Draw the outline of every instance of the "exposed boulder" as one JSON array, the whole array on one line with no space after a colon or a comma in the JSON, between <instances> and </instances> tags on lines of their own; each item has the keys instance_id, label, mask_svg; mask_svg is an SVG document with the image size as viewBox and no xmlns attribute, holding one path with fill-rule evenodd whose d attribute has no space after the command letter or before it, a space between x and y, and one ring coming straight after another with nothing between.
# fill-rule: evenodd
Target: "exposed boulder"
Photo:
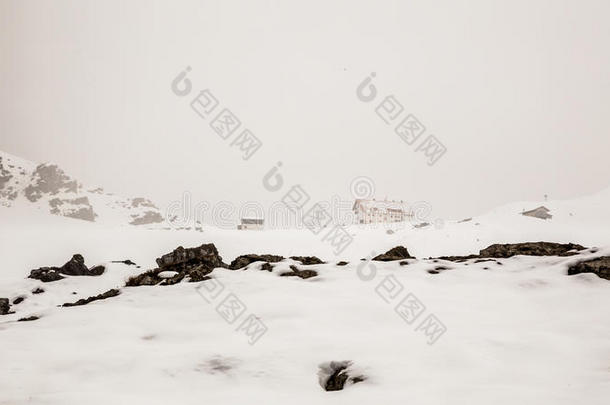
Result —
<instances>
[{"instance_id":1,"label":"exposed boulder","mask_svg":"<svg viewBox=\"0 0 610 405\"><path fill-rule=\"evenodd\" d=\"M63 274L75 276L88 275L89 270L85 264L83 256L79 254L75 254L70 260L61 267L60 272Z\"/></svg>"},{"instance_id":2,"label":"exposed boulder","mask_svg":"<svg viewBox=\"0 0 610 405\"><path fill-rule=\"evenodd\" d=\"M25 301L26 297L24 296L20 296L14 299L12 304L15 305L17 305Z\"/></svg>"},{"instance_id":3,"label":"exposed boulder","mask_svg":"<svg viewBox=\"0 0 610 405\"><path fill-rule=\"evenodd\" d=\"M306 279L317 276L318 274L316 271L312 270L301 270L296 267L297 266L291 265L290 267L292 271L290 272L285 272L280 274L280 276L285 277L290 277L295 276L304 279Z\"/></svg>"},{"instance_id":4,"label":"exposed boulder","mask_svg":"<svg viewBox=\"0 0 610 405\"><path fill-rule=\"evenodd\" d=\"M150 270L135 276L129 278L126 283L126 287L145 286L150 286L158 284L164 280L157 275L162 271L159 269L153 269L155 270Z\"/></svg>"},{"instance_id":5,"label":"exposed boulder","mask_svg":"<svg viewBox=\"0 0 610 405\"><path fill-rule=\"evenodd\" d=\"M349 263L345 261L340 261L335 264L338 266L345 266Z\"/></svg>"},{"instance_id":6,"label":"exposed boulder","mask_svg":"<svg viewBox=\"0 0 610 405\"><path fill-rule=\"evenodd\" d=\"M28 278L39 280L46 283L60 280L64 278L59 272L60 269L57 267L42 267L42 268L31 270L30 274Z\"/></svg>"},{"instance_id":7,"label":"exposed boulder","mask_svg":"<svg viewBox=\"0 0 610 405\"><path fill-rule=\"evenodd\" d=\"M372 259L374 261L388 261L401 260L406 259L413 258L409 253L406 247L402 246L397 246L384 253L377 256Z\"/></svg>"},{"instance_id":8,"label":"exposed boulder","mask_svg":"<svg viewBox=\"0 0 610 405\"><path fill-rule=\"evenodd\" d=\"M117 289L112 289L104 293L84 299L79 300L74 303L66 303L61 306L63 307L67 307L80 306L85 305L94 301L106 299L112 297L118 296L121 292Z\"/></svg>"},{"instance_id":9,"label":"exposed boulder","mask_svg":"<svg viewBox=\"0 0 610 405\"><path fill-rule=\"evenodd\" d=\"M234 270L241 269L254 262L263 261L261 262L275 263L284 260L283 256L272 255L266 254L261 255L255 254L248 254L239 256L232 261L228 267L229 269Z\"/></svg>"},{"instance_id":10,"label":"exposed boulder","mask_svg":"<svg viewBox=\"0 0 610 405\"><path fill-rule=\"evenodd\" d=\"M44 288L38 287L33 290L32 289L32 294L40 294L45 292Z\"/></svg>"},{"instance_id":11,"label":"exposed boulder","mask_svg":"<svg viewBox=\"0 0 610 405\"><path fill-rule=\"evenodd\" d=\"M89 269L89 274L87 275L97 276L103 274L105 271L105 266L101 265L97 265Z\"/></svg>"},{"instance_id":12,"label":"exposed boulder","mask_svg":"<svg viewBox=\"0 0 610 405\"><path fill-rule=\"evenodd\" d=\"M104 266L96 266L89 270L85 264L83 256L79 254L75 254L72 258L61 267L44 267L30 271L29 278L36 279L45 282L50 282L60 280L64 278L62 275L79 276L100 276L105 270Z\"/></svg>"},{"instance_id":13,"label":"exposed boulder","mask_svg":"<svg viewBox=\"0 0 610 405\"><path fill-rule=\"evenodd\" d=\"M0 298L0 315L5 315L9 313L10 311L10 306L9 299L7 298Z\"/></svg>"},{"instance_id":14,"label":"exposed boulder","mask_svg":"<svg viewBox=\"0 0 610 405\"><path fill-rule=\"evenodd\" d=\"M291 256L290 259L301 262L304 265L309 265L326 264L323 261L315 256Z\"/></svg>"},{"instance_id":15,"label":"exposed boulder","mask_svg":"<svg viewBox=\"0 0 610 405\"><path fill-rule=\"evenodd\" d=\"M365 381L367 377L361 374L355 372L351 369L352 365L352 361L333 361L325 363L319 365L318 377L320 385L325 391L336 391L343 390L345 386Z\"/></svg>"},{"instance_id":16,"label":"exposed boulder","mask_svg":"<svg viewBox=\"0 0 610 405\"><path fill-rule=\"evenodd\" d=\"M569 256L577 254L577 251L583 250L586 248L580 245L571 243L565 244L547 242L524 242L526 243L506 244L494 244L480 251L479 256L483 258L506 258L518 255L543 256Z\"/></svg>"},{"instance_id":17,"label":"exposed boulder","mask_svg":"<svg viewBox=\"0 0 610 405\"><path fill-rule=\"evenodd\" d=\"M218 267L226 267L214 244L210 243L211 244L202 244L201 246L193 248L184 248L180 246L170 253L164 255L156 259L157 265L164 270L183 271L195 265L201 265L205 266L211 270Z\"/></svg>"},{"instance_id":18,"label":"exposed boulder","mask_svg":"<svg viewBox=\"0 0 610 405\"><path fill-rule=\"evenodd\" d=\"M583 261L569 267L568 271L568 275L573 275L583 273L593 273L600 277L605 279L610 280L610 256L604 256L597 258Z\"/></svg>"},{"instance_id":19,"label":"exposed boulder","mask_svg":"<svg viewBox=\"0 0 610 405\"><path fill-rule=\"evenodd\" d=\"M212 272L215 268L228 266L222 260L214 244L204 244L195 248L184 248L181 246L170 253L164 255L156 260L158 268L150 270L136 276L129 278L126 284L127 287L153 285L172 285L180 282L188 276L189 282L197 282L209 279L208 274ZM171 277L165 277L170 274L174 275Z\"/></svg>"}]
</instances>

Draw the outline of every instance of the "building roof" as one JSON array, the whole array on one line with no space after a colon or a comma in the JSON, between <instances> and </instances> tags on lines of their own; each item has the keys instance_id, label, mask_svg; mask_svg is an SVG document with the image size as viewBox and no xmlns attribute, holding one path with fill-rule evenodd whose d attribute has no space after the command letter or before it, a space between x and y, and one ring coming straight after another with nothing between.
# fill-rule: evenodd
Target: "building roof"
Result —
<instances>
[{"instance_id":1,"label":"building roof","mask_svg":"<svg viewBox=\"0 0 610 405\"><path fill-rule=\"evenodd\" d=\"M352 208L352 210L355 210L359 207L369 210L392 210L396 211L409 212L410 208L408 204L402 201L386 200L364 199L356 199Z\"/></svg>"}]
</instances>

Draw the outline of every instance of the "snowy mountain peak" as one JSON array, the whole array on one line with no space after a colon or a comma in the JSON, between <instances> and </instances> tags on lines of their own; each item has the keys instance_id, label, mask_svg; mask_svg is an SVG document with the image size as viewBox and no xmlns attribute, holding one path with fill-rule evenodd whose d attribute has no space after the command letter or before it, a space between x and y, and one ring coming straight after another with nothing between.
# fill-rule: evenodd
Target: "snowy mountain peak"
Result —
<instances>
[{"instance_id":1,"label":"snowy mountain peak","mask_svg":"<svg viewBox=\"0 0 610 405\"><path fill-rule=\"evenodd\" d=\"M57 215L88 221L116 224L147 225L162 222L164 219L159 210L150 200L141 197L131 198L122 197L107 193L101 188L86 188L79 182L64 172L58 165L45 163L37 165L33 163L0 151L0 205L5 207L28 206Z\"/></svg>"}]
</instances>

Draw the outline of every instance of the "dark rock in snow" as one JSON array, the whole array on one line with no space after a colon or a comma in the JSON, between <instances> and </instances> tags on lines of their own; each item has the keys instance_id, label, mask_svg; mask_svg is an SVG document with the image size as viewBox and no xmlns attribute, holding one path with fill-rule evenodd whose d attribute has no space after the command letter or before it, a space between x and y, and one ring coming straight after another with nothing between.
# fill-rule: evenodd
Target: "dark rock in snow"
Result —
<instances>
[{"instance_id":1,"label":"dark rock in snow","mask_svg":"<svg viewBox=\"0 0 610 405\"><path fill-rule=\"evenodd\" d=\"M44 267L30 271L29 278L36 279L45 282L51 282L63 279L62 274L73 276L98 276L102 274L105 269L103 266L97 266L89 270L85 264L83 256L79 254L75 254L70 260L61 267Z\"/></svg>"},{"instance_id":2,"label":"dark rock in snow","mask_svg":"<svg viewBox=\"0 0 610 405\"><path fill-rule=\"evenodd\" d=\"M60 269L56 267L43 267L38 269L32 270L30 273L29 278L36 279L46 283L47 282L51 282L60 280L64 278L59 272Z\"/></svg>"},{"instance_id":3,"label":"dark rock in snow","mask_svg":"<svg viewBox=\"0 0 610 405\"><path fill-rule=\"evenodd\" d=\"M18 319L18 322L31 321L37 320L41 318L40 317L35 315L31 316Z\"/></svg>"},{"instance_id":4,"label":"dark rock in snow","mask_svg":"<svg viewBox=\"0 0 610 405\"><path fill-rule=\"evenodd\" d=\"M129 278L126 284L127 287L144 286L149 286L156 285L164 280L156 275L161 272L161 269L153 269L155 270L150 270L135 276Z\"/></svg>"},{"instance_id":5,"label":"dark rock in snow","mask_svg":"<svg viewBox=\"0 0 610 405\"><path fill-rule=\"evenodd\" d=\"M121 292L117 289L113 289L101 294L84 299L79 300L74 303L66 303L61 306L63 307L69 307L85 305L94 301L106 299L112 297L118 296Z\"/></svg>"},{"instance_id":6,"label":"dark rock in snow","mask_svg":"<svg viewBox=\"0 0 610 405\"><path fill-rule=\"evenodd\" d=\"M248 254L239 256L232 261L228 267L229 269L234 270L240 269L254 262L261 261L263 262L274 263L284 260L284 257L275 255L263 254L264 255L252 254Z\"/></svg>"},{"instance_id":7,"label":"dark rock in snow","mask_svg":"<svg viewBox=\"0 0 610 405\"><path fill-rule=\"evenodd\" d=\"M292 256L291 259L297 261L301 262L304 265L309 265L326 264L323 261L315 256Z\"/></svg>"},{"instance_id":8,"label":"dark rock in snow","mask_svg":"<svg viewBox=\"0 0 610 405\"><path fill-rule=\"evenodd\" d=\"M472 255L462 256L442 256L437 259L455 262L464 262L468 260L479 258L479 255L478 255L470 254Z\"/></svg>"},{"instance_id":9,"label":"dark rock in snow","mask_svg":"<svg viewBox=\"0 0 610 405\"><path fill-rule=\"evenodd\" d=\"M480 251L479 256L483 258L506 258L518 255L545 256L569 256L578 254L577 251L584 250L585 247L572 243L564 244L548 242L524 242L526 243L506 244L494 244Z\"/></svg>"},{"instance_id":10,"label":"dark rock in snow","mask_svg":"<svg viewBox=\"0 0 610 405\"><path fill-rule=\"evenodd\" d=\"M70 260L61 267L60 272L67 275L78 276L89 275L89 270L85 264L83 256L79 254L75 254Z\"/></svg>"},{"instance_id":11,"label":"dark rock in snow","mask_svg":"<svg viewBox=\"0 0 610 405\"><path fill-rule=\"evenodd\" d=\"M4 315L8 314L10 310L10 306L9 299L5 298L0 298L0 315Z\"/></svg>"},{"instance_id":12,"label":"dark rock in snow","mask_svg":"<svg viewBox=\"0 0 610 405\"><path fill-rule=\"evenodd\" d=\"M105 270L105 266L101 265L97 265L99 266L95 266L89 269L89 275L96 276L103 274Z\"/></svg>"},{"instance_id":13,"label":"dark rock in snow","mask_svg":"<svg viewBox=\"0 0 610 405\"><path fill-rule=\"evenodd\" d=\"M195 248L188 248L186 249L180 246L170 253L164 255L160 258L156 259L157 265L164 270L180 271L188 268L193 265L203 265L212 270L218 267L226 267L214 244L204 244Z\"/></svg>"},{"instance_id":14,"label":"dark rock in snow","mask_svg":"<svg viewBox=\"0 0 610 405\"><path fill-rule=\"evenodd\" d=\"M159 268L147 271L139 275L132 277L127 281L126 286L133 287L133 286L162 285L172 285L177 283L188 277L190 282L197 282L209 279L207 275L213 271L213 269L220 267L227 268L226 264L222 262L222 258L219 254L214 244L204 244L198 247L185 249L181 246L170 253L164 255L160 258L155 259ZM162 278L157 275L165 271L173 271L179 274L169 278Z\"/></svg>"},{"instance_id":15,"label":"dark rock in snow","mask_svg":"<svg viewBox=\"0 0 610 405\"><path fill-rule=\"evenodd\" d=\"M340 261L335 264L338 266L345 266L349 263L345 261Z\"/></svg>"},{"instance_id":16,"label":"dark rock in snow","mask_svg":"<svg viewBox=\"0 0 610 405\"><path fill-rule=\"evenodd\" d=\"M336 391L343 390L347 384L354 384L365 381L367 377L363 375L350 375L354 372L349 368L353 365L351 361L331 361L331 362L320 364L318 373L319 381L322 388L326 391Z\"/></svg>"},{"instance_id":17,"label":"dark rock in snow","mask_svg":"<svg viewBox=\"0 0 610 405\"><path fill-rule=\"evenodd\" d=\"M112 261L112 263L121 263L127 265L136 265L136 263L135 263L129 259L125 259L127 260L119 261Z\"/></svg>"},{"instance_id":18,"label":"dark rock in snow","mask_svg":"<svg viewBox=\"0 0 610 405\"><path fill-rule=\"evenodd\" d=\"M32 289L32 294L40 294L45 292L45 290L39 287L38 287L33 290Z\"/></svg>"},{"instance_id":19,"label":"dark rock in snow","mask_svg":"<svg viewBox=\"0 0 610 405\"><path fill-rule=\"evenodd\" d=\"M610 256L604 256L597 258L583 261L569 267L567 275L573 275L583 273L593 273L600 277L610 281Z\"/></svg>"},{"instance_id":20,"label":"dark rock in snow","mask_svg":"<svg viewBox=\"0 0 610 405\"><path fill-rule=\"evenodd\" d=\"M21 303L25 300L25 298L24 296L20 296L14 299L12 304L15 305L17 305Z\"/></svg>"},{"instance_id":21,"label":"dark rock in snow","mask_svg":"<svg viewBox=\"0 0 610 405\"><path fill-rule=\"evenodd\" d=\"M318 274L316 271L312 270L299 270L296 266L292 265L290 267L292 271L293 272L285 272L280 274L280 276L284 277L288 277L295 276L304 279L306 279L317 276Z\"/></svg>"},{"instance_id":22,"label":"dark rock in snow","mask_svg":"<svg viewBox=\"0 0 610 405\"><path fill-rule=\"evenodd\" d=\"M385 253L377 256L372 259L374 261L390 261L406 259L413 258L409 253L407 249L403 246L398 246L389 250Z\"/></svg>"},{"instance_id":23,"label":"dark rock in snow","mask_svg":"<svg viewBox=\"0 0 610 405\"><path fill-rule=\"evenodd\" d=\"M261 270L265 270L271 272L272 272L273 268L273 264L272 266L269 262L265 262L261 267Z\"/></svg>"}]
</instances>

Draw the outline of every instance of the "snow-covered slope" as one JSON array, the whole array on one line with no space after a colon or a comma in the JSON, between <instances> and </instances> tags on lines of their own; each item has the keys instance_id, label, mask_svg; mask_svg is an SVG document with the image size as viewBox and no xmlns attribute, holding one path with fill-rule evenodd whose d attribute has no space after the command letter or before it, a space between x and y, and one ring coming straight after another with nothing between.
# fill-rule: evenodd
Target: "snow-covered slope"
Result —
<instances>
[{"instance_id":1,"label":"snow-covered slope","mask_svg":"<svg viewBox=\"0 0 610 405\"><path fill-rule=\"evenodd\" d=\"M0 317L0 404L75 404L83 402L106 404L242 404L489 404L605 404L610 396L610 282L591 274L566 275L567 268L576 261L610 254L609 191L570 201L513 203L463 222L448 219L443 226L351 226L353 242L338 256L330 244L308 230L237 231L205 227L202 232L182 230L170 231L79 221L26 209L22 203L0 211L0 297L25 300L10 307L15 313ZM191 247L213 242L226 263L243 254L316 255L329 263L305 267L289 259L276 265L272 271L261 271L260 263L243 270L214 269L211 280L167 286L123 287L128 277L156 266L155 259L179 246ZM540 240L578 243L593 248L571 257L516 257L489 261L456 263L426 257L475 253L489 244ZM103 264L107 271L99 277L70 277L50 283L25 278L31 269L64 264L75 253L81 253L89 266ZM327 362L349 360L368 379L338 392L324 392L318 381L319 366ZM358 275L363 269L372 273L370 264L359 259L398 245L405 245L416 258L402 266L396 262L376 262L370 280ZM426 307L419 318L409 323L396 308L410 293ZM253 346L240 326L250 313L263 322L268 329ZM224 320L220 304L232 293L247 309L233 324ZM79 307L63 308L57 306L102 293L112 288L121 288L121 295ZM432 345L423 321L433 314L445 327L445 332ZM308 279L279 276L293 265L318 271L318 276ZM546 220L522 216L522 210L547 205L554 218ZM220 282L222 293L208 302L201 291L215 285ZM141 268L113 262L126 259L134 260ZM17 322L35 314L39 320ZM340 259L351 262L343 267L335 265Z\"/></svg>"},{"instance_id":2,"label":"snow-covered slope","mask_svg":"<svg viewBox=\"0 0 610 405\"><path fill-rule=\"evenodd\" d=\"M66 174L57 165L47 164L36 164L0 151L0 205L7 208L19 207L23 210L29 209L42 211L61 216L93 222L101 222L109 224L123 224L140 225L158 223L163 222L163 217L157 207L150 201L144 198L126 198L107 193L102 188L87 188Z\"/></svg>"}]
</instances>

